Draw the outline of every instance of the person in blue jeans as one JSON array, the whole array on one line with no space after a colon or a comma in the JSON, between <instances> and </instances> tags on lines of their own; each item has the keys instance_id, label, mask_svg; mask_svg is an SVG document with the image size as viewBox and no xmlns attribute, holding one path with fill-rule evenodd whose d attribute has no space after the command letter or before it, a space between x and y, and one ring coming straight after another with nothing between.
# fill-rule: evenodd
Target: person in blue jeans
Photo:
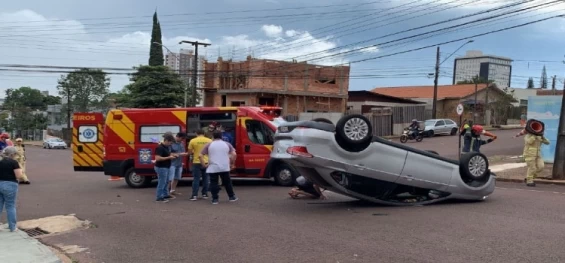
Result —
<instances>
[{"instance_id":1,"label":"person in blue jeans","mask_svg":"<svg viewBox=\"0 0 565 263\"><path fill-rule=\"evenodd\" d=\"M178 155L170 152L170 147L175 140L173 136L169 134L165 134L164 137L163 142L158 145L155 151L155 164L154 169L157 174L158 178L158 183L156 193L156 201L166 203L172 198L169 194L168 182L170 169L172 160L178 157Z\"/></svg>"},{"instance_id":2,"label":"person in blue jeans","mask_svg":"<svg viewBox=\"0 0 565 263\"><path fill-rule=\"evenodd\" d=\"M17 151L14 146L7 146L2 152L0 156L0 216L4 208L6 209L9 229L13 233L16 229L17 220L16 211L16 201L18 190L18 182L22 177L22 170L15 158Z\"/></svg>"},{"instance_id":3,"label":"person in blue jeans","mask_svg":"<svg viewBox=\"0 0 565 263\"><path fill-rule=\"evenodd\" d=\"M172 160L169 174L170 194L175 195L177 194L176 189L178 182L182 177L183 164L182 160L183 156L187 156L188 154L184 145L184 141L186 138L186 133L180 132L176 134L175 140L170 147L171 153L179 155L178 157Z\"/></svg>"}]
</instances>

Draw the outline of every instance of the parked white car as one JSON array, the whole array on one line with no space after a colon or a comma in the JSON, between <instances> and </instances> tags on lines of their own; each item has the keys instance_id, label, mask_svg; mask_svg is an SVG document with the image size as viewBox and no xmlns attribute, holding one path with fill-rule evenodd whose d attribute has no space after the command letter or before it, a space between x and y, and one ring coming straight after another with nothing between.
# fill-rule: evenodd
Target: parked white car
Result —
<instances>
[{"instance_id":1,"label":"parked white car","mask_svg":"<svg viewBox=\"0 0 565 263\"><path fill-rule=\"evenodd\" d=\"M432 136L440 134L445 135L456 135L458 131L459 128L457 123L450 119L429 119L424 122L425 127L424 130L424 134L429 137L434 137Z\"/></svg>"},{"instance_id":2,"label":"parked white car","mask_svg":"<svg viewBox=\"0 0 565 263\"><path fill-rule=\"evenodd\" d=\"M43 143L43 148L46 149L67 149L68 146L62 139L58 138L47 138L49 139L45 139Z\"/></svg>"}]
</instances>

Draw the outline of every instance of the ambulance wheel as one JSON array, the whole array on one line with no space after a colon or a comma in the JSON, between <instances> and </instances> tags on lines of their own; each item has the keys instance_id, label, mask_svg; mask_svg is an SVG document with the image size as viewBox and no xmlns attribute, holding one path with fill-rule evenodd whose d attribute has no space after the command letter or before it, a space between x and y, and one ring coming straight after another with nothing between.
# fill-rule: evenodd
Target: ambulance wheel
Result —
<instances>
[{"instance_id":1,"label":"ambulance wheel","mask_svg":"<svg viewBox=\"0 0 565 263\"><path fill-rule=\"evenodd\" d=\"M294 185L296 177L297 177L296 174L292 168L288 165L284 163L280 163L275 167L273 176L277 185L282 186L286 186L286 187Z\"/></svg>"},{"instance_id":2,"label":"ambulance wheel","mask_svg":"<svg viewBox=\"0 0 565 263\"><path fill-rule=\"evenodd\" d=\"M134 168L133 166L126 171L125 176L125 180L128 185L132 188L142 188L149 187L153 178L150 176L141 176L135 173Z\"/></svg>"}]
</instances>

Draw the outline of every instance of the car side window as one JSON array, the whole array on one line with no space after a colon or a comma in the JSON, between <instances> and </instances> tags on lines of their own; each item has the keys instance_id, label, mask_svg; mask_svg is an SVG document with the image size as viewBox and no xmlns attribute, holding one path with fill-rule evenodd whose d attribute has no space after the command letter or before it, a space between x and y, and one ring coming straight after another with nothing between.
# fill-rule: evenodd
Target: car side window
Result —
<instances>
[{"instance_id":1,"label":"car side window","mask_svg":"<svg viewBox=\"0 0 565 263\"><path fill-rule=\"evenodd\" d=\"M436 126L441 126L445 125L445 122L442 120L438 121L437 121L435 125Z\"/></svg>"},{"instance_id":2,"label":"car side window","mask_svg":"<svg viewBox=\"0 0 565 263\"><path fill-rule=\"evenodd\" d=\"M259 121L255 120L246 120L245 123L247 131L248 138L255 144L268 145L273 145L274 132L268 128L269 127Z\"/></svg>"},{"instance_id":3,"label":"car side window","mask_svg":"<svg viewBox=\"0 0 565 263\"><path fill-rule=\"evenodd\" d=\"M455 123L453 121L449 120L445 120L445 123L448 125L454 125Z\"/></svg>"}]
</instances>

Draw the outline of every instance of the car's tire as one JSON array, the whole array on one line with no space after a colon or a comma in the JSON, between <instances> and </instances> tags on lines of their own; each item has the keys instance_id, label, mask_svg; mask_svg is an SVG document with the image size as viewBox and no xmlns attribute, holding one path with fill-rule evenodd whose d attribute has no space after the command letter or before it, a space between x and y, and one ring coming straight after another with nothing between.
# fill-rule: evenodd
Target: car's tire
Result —
<instances>
[{"instance_id":1,"label":"car's tire","mask_svg":"<svg viewBox=\"0 0 565 263\"><path fill-rule=\"evenodd\" d=\"M406 143L408 140L408 136L404 134L402 136L401 134L400 141L402 143Z\"/></svg>"},{"instance_id":2,"label":"car's tire","mask_svg":"<svg viewBox=\"0 0 565 263\"><path fill-rule=\"evenodd\" d=\"M419 142L421 142L423 139L423 135L422 134L418 134L416 137L416 141Z\"/></svg>"},{"instance_id":3,"label":"car's tire","mask_svg":"<svg viewBox=\"0 0 565 263\"><path fill-rule=\"evenodd\" d=\"M373 135L372 127L371 123L368 118L360 114L353 114L342 117L337 123L336 126L336 139L340 145L343 149L352 152L358 152L363 150L367 148L370 144L372 140Z\"/></svg>"},{"instance_id":4,"label":"car's tire","mask_svg":"<svg viewBox=\"0 0 565 263\"><path fill-rule=\"evenodd\" d=\"M426 151L436 155L439 155L439 153L435 151L431 150L426 150Z\"/></svg>"},{"instance_id":5,"label":"car's tire","mask_svg":"<svg viewBox=\"0 0 565 263\"><path fill-rule=\"evenodd\" d=\"M435 135L433 130L431 130L427 132L427 136L429 137L433 137Z\"/></svg>"},{"instance_id":6,"label":"car's tire","mask_svg":"<svg viewBox=\"0 0 565 263\"><path fill-rule=\"evenodd\" d=\"M451 136L453 136L457 134L458 130L457 128L452 128L451 132L450 133Z\"/></svg>"},{"instance_id":7,"label":"car's tire","mask_svg":"<svg viewBox=\"0 0 565 263\"><path fill-rule=\"evenodd\" d=\"M295 185L294 184L297 176L292 168L288 165L284 163L280 163L274 168L273 173L274 171L273 176L277 185L286 187Z\"/></svg>"},{"instance_id":8,"label":"car's tire","mask_svg":"<svg viewBox=\"0 0 565 263\"><path fill-rule=\"evenodd\" d=\"M53 148L49 145L48 144L48 149L52 149Z\"/></svg>"},{"instance_id":9,"label":"car's tire","mask_svg":"<svg viewBox=\"0 0 565 263\"><path fill-rule=\"evenodd\" d=\"M489 169L489 163L488 159L484 154L476 152L468 152L470 153L465 153L461 155L460 164L460 170L461 174L464 178L476 181L480 181L485 179L490 173Z\"/></svg>"},{"instance_id":10,"label":"car's tire","mask_svg":"<svg viewBox=\"0 0 565 263\"><path fill-rule=\"evenodd\" d=\"M311 120L315 122L320 122L325 123L332 124L334 123L330 120L325 118L316 118Z\"/></svg>"},{"instance_id":11,"label":"car's tire","mask_svg":"<svg viewBox=\"0 0 565 263\"><path fill-rule=\"evenodd\" d=\"M128 185L132 188L144 188L150 186L152 180L152 176L141 176L136 174L134 168L135 167L131 167L126 171L125 176L125 180Z\"/></svg>"}]
</instances>

